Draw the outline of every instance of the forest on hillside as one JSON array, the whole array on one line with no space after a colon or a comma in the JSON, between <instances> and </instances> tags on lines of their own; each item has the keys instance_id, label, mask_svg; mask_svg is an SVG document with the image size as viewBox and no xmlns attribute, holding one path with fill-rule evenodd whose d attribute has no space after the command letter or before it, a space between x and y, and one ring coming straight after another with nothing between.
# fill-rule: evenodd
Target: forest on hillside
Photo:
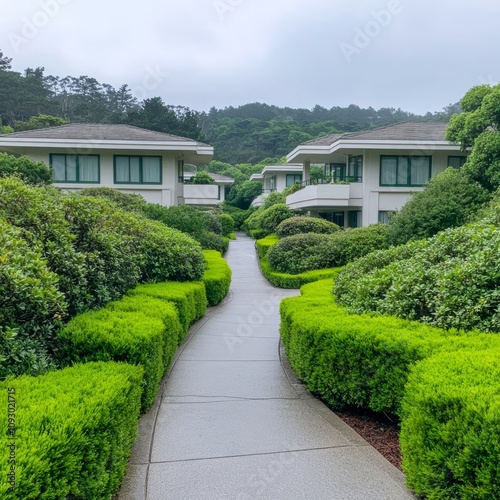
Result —
<instances>
[{"instance_id":1,"label":"forest on hillside","mask_svg":"<svg viewBox=\"0 0 500 500\"><path fill-rule=\"evenodd\" d=\"M124 84L117 88L88 76L62 76L46 75L44 67L26 68L23 73L12 70L12 59L0 52L0 133L4 133L77 122L96 123L120 123L183 136L211 144L215 149L215 159L230 164L248 163L255 164L266 158L280 158L305 141L336 132L350 132L410 120L431 120L448 121L452 114L461 111L458 104L448 105L442 112L417 115L394 108L361 108L355 105L327 109L318 105L311 109L282 108L262 103L253 103L221 109L211 108L209 112L199 112L184 106L166 104L160 95L139 101L134 95L129 85Z\"/></svg>"}]
</instances>

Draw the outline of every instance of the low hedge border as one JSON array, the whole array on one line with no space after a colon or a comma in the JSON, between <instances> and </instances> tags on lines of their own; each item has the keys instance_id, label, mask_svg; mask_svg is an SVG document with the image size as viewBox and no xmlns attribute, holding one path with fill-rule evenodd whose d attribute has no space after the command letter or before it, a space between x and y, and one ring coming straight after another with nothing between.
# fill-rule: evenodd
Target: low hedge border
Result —
<instances>
[{"instance_id":1,"label":"low hedge border","mask_svg":"<svg viewBox=\"0 0 500 500\"><path fill-rule=\"evenodd\" d=\"M266 256L269 249L274 245L279 242L279 238L276 234L271 234L261 239L257 240L255 244L259 258L261 259Z\"/></svg>"},{"instance_id":2,"label":"low hedge border","mask_svg":"<svg viewBox=\"0 0 500 500\"><path fill-rule=\"evenodd\" d=\"M348 314L333 300L331 279L303 286L301 297L287 298L281 302L281 336L291 365L310 391L318 395L334 408L350 405L396 414L402 419L401 445L404 456L403 466L410 488L431 498L455 498L486 499L499 497L500 447L499 433L500 395L500 336L478 332L446 331L420 323L386 316Z\"/></svg>"},{"instance_id":3,"label":"low hedge border","mask_svg":"<svg viewBox=\"0 0 500 500\"><path fill-rule=\"evenodd\" d=\"M72 498L76 499L111 498L118 490L125 473L132 446L136 437L139 414L143 368L119 363L89 363L49 373L35 378L26 376L1 382L0 389L9 399L9 411L1 412L0 423L3 429L1 441L0 468L2 475L0 482L0 498L7 500L14 499L35 500ZM15 464L9 463L10 456L15 456Z\"/></svg>"},{"instance_id":4,"label":"low hedge border","mask_svg":"<svg viewBox=\"0 0 500 500\"><path fill-rule=\"evenodd\" d=\"M122 301L110 303L103 309L82 314L72 319L59 333L59 355L62 366L67 366L75 363L97 361L123 361L144 367L142 402L141 408L144 413L153 403L161 380L180 342L184 339L190 325L204 316L207 302L204 283L188 283L168 282L159 284L141 285L129 292L127 297Z\"/></svg>"},{"instance_id":5,"label":"low hedge border","mask_svg":"<svg viewBox=\"0 0 500 500\"><path fill-rule=\"evenodd\" d=\"M300 289L303 285L321 280L330 279L334 278L341 272L342 268L333 268L310 271L294 275L295 274L280 273L272 270L265 256L260 261L261 270L263 274L273 286L284 289Z\"/></svg>"},{"instance_id":6,"label":"low hedge border","mask_svg":"<svg viewBox=\"0 0 500 500\"><path fill-rule=\"evenodd\" d=\"M202 279L205 286L207 300L209 306L214 306L220 303L227 295L231 282L232 272L226 261L219 252L212 250L205 250L203 251L205 258L205 271Z\"/></svg>"}]
</instances>

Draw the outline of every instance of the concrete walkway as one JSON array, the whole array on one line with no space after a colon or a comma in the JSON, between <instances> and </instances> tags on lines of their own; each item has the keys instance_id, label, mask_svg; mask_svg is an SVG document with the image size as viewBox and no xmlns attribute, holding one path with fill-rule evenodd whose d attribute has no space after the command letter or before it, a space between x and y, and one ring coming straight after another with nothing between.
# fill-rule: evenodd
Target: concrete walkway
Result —
<instances>
[{"instance_id":1,"label":"concrete walkway","mask_svg":"<svg viewBox=\"0 0 500 500\"><path fill-rule=\"evenodd\" d=\"M170 374L165 380L156 404L141 420L139 434L119 500L197 500L208 499L249 500L253 499L292 500L401 500L414 498L405 488L403 475L320 402L308 394L290 370L279 341L279 301L298 292L273 289L260 274L253 240L240 234L226 256L234 273L230 294L224 304L210 310L205 318L191 329L190 336L180 349Z\"/></svg>"}]
</instances>

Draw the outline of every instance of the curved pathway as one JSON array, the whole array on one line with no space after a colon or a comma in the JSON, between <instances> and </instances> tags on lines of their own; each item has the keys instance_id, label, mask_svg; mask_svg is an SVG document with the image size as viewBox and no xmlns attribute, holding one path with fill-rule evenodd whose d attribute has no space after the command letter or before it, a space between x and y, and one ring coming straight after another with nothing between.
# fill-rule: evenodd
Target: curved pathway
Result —
<instances>
[{"instance_id":1,"label":"curved pathway","mask_svg":"<svg viewBox=\"0 0 500 500\"><path fill-rule=\"evenodd\" d=\"M403 475L321 403L307 393L291 371L280 347L279 334L279 301L298 292L274 289L260 273L253 240L240 234L237 241L232 242L227 258L234 274L229 296L223 304L210 310L205 318L191 329L189 337L180 349L169 375L165 380L156 404L142 419L126 478L119 496L119 500L198 500L207 499L250 500L254 499L291 500L401 500L414 498L405 488Z\"/></svg>"}]
</instances>

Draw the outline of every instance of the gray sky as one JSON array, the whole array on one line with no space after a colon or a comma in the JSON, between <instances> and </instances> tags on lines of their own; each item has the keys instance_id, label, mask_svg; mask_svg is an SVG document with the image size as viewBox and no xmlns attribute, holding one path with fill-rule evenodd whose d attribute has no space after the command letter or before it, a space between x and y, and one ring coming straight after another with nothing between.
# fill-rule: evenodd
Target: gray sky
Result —
<instances>
[{"instance_id":1,"label":"gray sky","mask_svg":"<svg viewBox=\"0 0 500 500\"><path fill-rule=\"evenodd\" d=\"M496 0L150 0L0 0L3 13L0 20L0 49L13 60L13 69L21 71L28 67L44 66L47 74L62 76L87 75L117 87L126 82L139 99L160 95L167 104L184 105L199 111L215 107L236 106L256 101L281 106L312 108L316 103L327 108L356 104L363 107L394 107L418 113L441 110L447 104L458 101L470 87L483 83L499 83L500 3Z\"/></svg>"}]
</instances>

